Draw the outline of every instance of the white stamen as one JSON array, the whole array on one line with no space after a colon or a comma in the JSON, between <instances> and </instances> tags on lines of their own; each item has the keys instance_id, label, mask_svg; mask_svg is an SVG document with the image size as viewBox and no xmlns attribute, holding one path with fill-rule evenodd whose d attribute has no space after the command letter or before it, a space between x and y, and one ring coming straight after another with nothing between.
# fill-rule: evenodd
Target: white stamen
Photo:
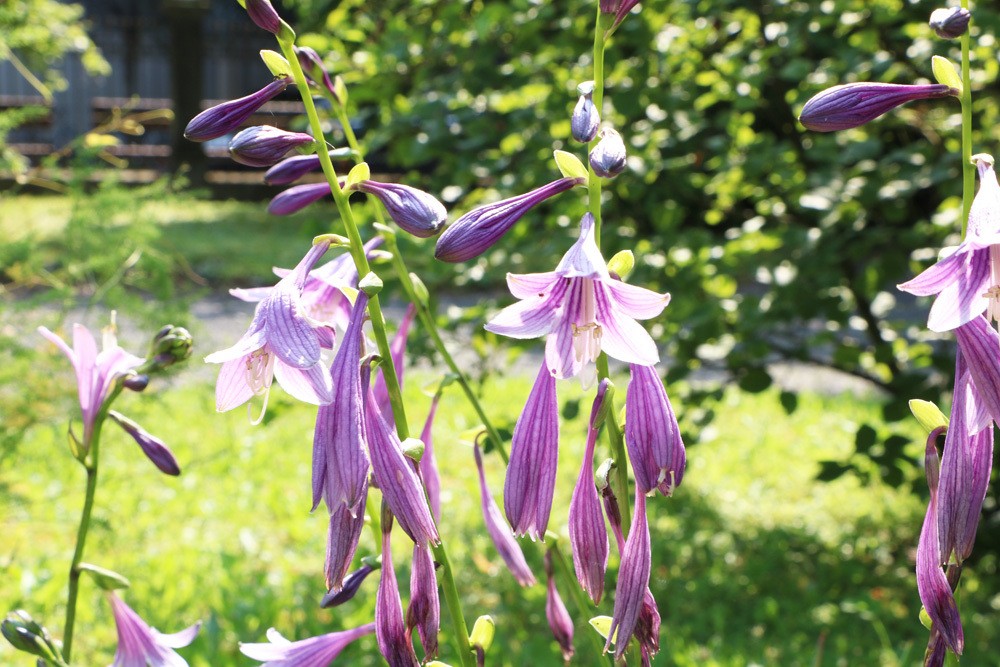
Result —
<instances>
[{"instance_id":1,"label":"white stamen","mask_svg":"<svg viewBox=\"0 0 1000 667\"><path fill-rule=\"evenodd\" d=\"M274 356L270 354L265 346L249 354L246 364L246 380L254 395L259 396L266 395L268 389L271 383L273 375Z\"/></svg>"},{"instance_id":2,"label":"white stamen","mask_svg":"<svg viewBox=\"0 0 1000 667\"><path fill-rule=\"evenodd\" d=\"M594 283L593 279L584 278L582 288L582 308L578 322L572 325L574 357L577 362L586 363L596 361L601 349L602 328L596 321L596 313L597 309Z\"/></svg>"}]
</instances>

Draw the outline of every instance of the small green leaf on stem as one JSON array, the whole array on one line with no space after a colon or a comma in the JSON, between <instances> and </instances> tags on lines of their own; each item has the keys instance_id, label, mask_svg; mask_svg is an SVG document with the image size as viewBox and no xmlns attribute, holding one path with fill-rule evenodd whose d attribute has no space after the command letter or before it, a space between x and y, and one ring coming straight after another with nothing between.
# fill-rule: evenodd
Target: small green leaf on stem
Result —
<instances>
[{"instance_id":1,"label":"small green leaf on stem","mask_svg":"<svg viewBox=\"0 0 1000 667\"><path fill-rule=\"evenodd\" d=\"M280 54L275 51L266 49L260 51L260 55L264 63L275 78L282 78L290 76L291 68L287 60Z\"/></svg>"},{"instance_id":2,"label":"small green leaf on stem","mask_svg":"<svg viewBox=\"0 0 1000 667\"><path fill-rule=\"evenodd\" d=\"M108 591L129 588L131 584L127 578L115 572L86 562L82 562L77 566L79 570L88 574L101 589Z\"/></svg>"},{"instance_id":3,"label":"small green leaf on stem","mask_svg":"<svg viewBox=\"0 0 1000 667\"><path fill-rule=\"evenodd\" d=\"M371 175L369 167L366 162L361 162L353 167L347 176L347 180L344 189L349 191L355 188L361 182L369 180Z\"/></svg>"},{"instance_id":4,"label":"small green leaf on stem","mask_svg":"<svg viewBox=\"0 0 1000 667\"><path fill-rule=\"evenodd\" d=\"M963 87L961 78L955 65L946 58L934 55L932 59L932 70L937 81L942 84L955 89L961 94Z\"/></svg>"},{"instance_id":5,"label":"small green leaf on stem","mask_svg":"<svg viewBox=\"0 0 1000 667\"><path fill-rule=\"evenodd\" d=\"M917 399L909 400L909 407L913 415L928 434L938 428L947 427L949 423L949 418L943 414L936 404L931 402Z\"/></svg>"},{"instance_id":6,"label":"small green leaf on stem","mask_svg":"<svg viewBox=\"0 0 1000 667\"><path fill-rule=\"evenodd\" d=\"M429 302L429 293L427 288L421 279L416 274L411 272L409 276L413 286L414 295L420 305L426 307Z\"/></svg>"},{"instance_id":7,"label":"small green leaf on stem","mask_svg":"<svg viewBox=\"0 0 1000 667\"><path fill-rule=\"evenodd\" d=\"M571 178L581 178L585 180L588 178L588 170L581 160L576 155L560 150L554 150L554 156L557 166L564 177Z\"/></svg>"},{"instance_id":8,"label":"small green leaf on stem","mask_svg":"<svg viewBox=\"0 0 1000 667\"><path fill-rule=\"evenodd\" d=\"M495 621L490 615L483 615L478 618L469 637L469 641L472 646L480 648L485 652L489 650L495 635Z\"/></svg>"},{"instance_id":9,"label":"small green leaf on stem","mask_svg":"<svg viewBox=\"0 0 1000 667\"><path fill-rule=\"evenodd\" d=\"M589 620L590 625L600 634L602 638L607 639L612 623L612 616L597 616ZM616 637L612 637L611 641L614 643ZM615 636L618 635L616 631Z\"/></svg>"},{"instance_id":10,"label":"small green leaf on stem","mask_svg":"<svg viewBox=\"0 0 1000 667\"><path fill-rule=\"evenodd\" d=\"M622 280L626 280L631 274L634 268L635 262L634 254L628 249L617 252L608 262L608 270Z\"/></svg>"}]
</instances>

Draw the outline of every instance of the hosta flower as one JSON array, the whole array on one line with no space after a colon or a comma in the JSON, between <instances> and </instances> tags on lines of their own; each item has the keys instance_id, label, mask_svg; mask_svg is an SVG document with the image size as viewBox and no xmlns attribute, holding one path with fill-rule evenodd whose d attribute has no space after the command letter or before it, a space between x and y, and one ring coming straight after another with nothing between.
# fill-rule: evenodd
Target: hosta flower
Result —
<instances>
[{"instance_id":1,"label":"hosta flower","mask_svg":"<svg viewBox=\"0 0 1000 667\"><path fill-rule=\"evenodd\" d=\"M602 350L612 357L624 362L648 366L658 363L659 355L653 339L636 321L658 316L669 302L670 296L613 279L595 241L593 216L588 213L582 219L579 239L564 256L553 272L529 274L508 274L507 281L512 294L522 301L504 309L485 326L493 333L521 339L547 336L546 361L550 372L557 378L574 377L587 363L595 361Z\"/></svg>"},{"instance_id":2,"label":"hosta flower","mask_svg":"<svg viewBox=\"0 0 1000 667\"><path fill-rule=\"evenodd\" d=\"M327 183L320 183L306 184L294 186L285 190L274 197L269 204L267 210L271 215L290 215L321 199L332 194L331 186ZM341 178L339 182L341 187L345 185L346 179Z\"/></svg>"},{"instance_id":3,"label":"hosta flower","mask_svg":"<svg viewBox=\"0 0 1000 667\"><path fill-rule=\"evenodd\" d=\"M292 149L314 143L313 137L309 134L298 132L291 132L267 125L247 128L239 132L229 143L230 156L235 162L252 167L270 167L280 161Z\"/></svg>"},{"instance_id":4,"label":"hosta flower","mask_svg":"<svg viewBox=\"0 0 1000 667\"><path fill-rule=\"evenodd\" d=\"M276 35L280 32L282 21L269 0L245 0L245 5L248 15L255 24L262 29Z\"/></svg>"},{"instance_id":5,"label":"hosta flower","mask_svg":"<svg viewBox=\"0 0 1000 667\"><path fill-rule=\"evenodd\" d=\"M305 315L301 303L301 293L309 272L330 246L329 241L322 241L312 247L291 273L279 281L258 305L249 329L234 346L207 356L205 362L222 364L216 387L216 405L219 412L230 410L244 403L254 396L264 396L265 408L272 379L276 378L285 391L299 400L318 405L329 403L333 397L330 376L320 359L321 336Z\"/></svg>"},{"instance_id":6,"label":"hosta flower","mask_svg":"<svg viewBox=\"0 0 1000 667\"><path fill-rule=\"evenodd\" d=\"M325 67L322 59L316 51L309 47L294 46L294 51L305 74L315 82L321 82L326 89L340 104L344 104L345 100L341 99L340 94Z\"/></svg>"},{"instance_id":7,"label":"hosta flower","mask_svg":"<svg viewBox=\"0 0 1000 667\"><path fill-rule=\"evenodd\" d=\"M293 81L290 76L272 82L260 90L242 98L225 102L201 112L191 120L185 128L184 135L189 141L202 142L217 138L233 132L266 103L281 93Z\"/></svg>"},{"instance_id":8,"label":"hosta flower","mask_svg":"<svg viewBox=\"0 0 1000 667\"><path fill-rule=\"evenodd\" d=\"M165 474L176 476L180 474L180 469L175 457L169 448L163 441L149 433L134 421L111 409L107 415L136 441L143 452L158 469Z\"/></svg>"},{"instance_id":9,"label":"hosta flower","mask_svg":"<svg viewBox=\"0 0 1000 667\"><path fill-rule=\"evenodd\" d=\"M294 642L287 640L273 628L268 630L267 637L270 643L241 643L239 648L243 654L257 661L263 661L262 667L327 667L352 641L375 632L375 623L370 623L350 630L334 632Z\"/></svg>"},{"instance_id":10,"label":"hosta flower","mask_svg":"<svg viewBox=\"0 0 1000 667\"><path fill-rule=\"evenodd\" d=\"M620 134L611 128L606 128L599 133L601 137L597 145L589 152L589 162L595 174L603 178L613 178L625 170L627 155L625 144Z\"/></svg>"},{"instance_id":11,"label":"hosta flower","mask_svg":"<svg viewBox=\"0 0 1000 667\"><path fill-rule=\"evenodd\" d=\"M646 501L645 496L637 487L631 527L621 555L621 563L619 567L612 621L606 645L607 650L616 634L614 654L617 660L623 655L631 638L636 631L648 588L651 566L651 549L648 523L646 515Z\"/></svg>"},{"instance_id":12,"label":"hosta flower","mask_svg":"<svg viewBox=\"0 0 1000 667\"><path fill-rule=\"evenodd\" d=\"M405 354L407 338L416 313L415 305L410 304L399 323L397 330L390 344L390 353L400 389L402 391L405 368ZM388 389L382 369L380 368L377 374L373 389L373 393L376 405L390 424L394 425L395 421L393 413Z\"/></svg>"},{"instance_id":13,"label":"hosta flower","mask_svg":"<svg viewBox=\"0 0 1000 667\"><path fill-rule=\"evenodd\" d=\"M425 655L424 661L430 660L438 654L438 636L440 625L440 606L435 567L430 546L415 544L413 549L410 586L410 602L406 614L406 626L409 633L416 627Z\"/></svg>"},{"instance_id":14,"label":"hosta flower","mask_svg":"<svg viewBox=\"0 0 1000 667\"><path fill-rule=\"evenodd\" d=\"M307 174L321 169L321 163L318 155L296 155L285 159L271 167L264 175L264 182L269 185L284 185L292 183ZM340 155L341 151L337 149L331 149L328 153L332 158Z\"/></svg>"},{"instance_id":15,"label":"hosta flower","mask_svg":"<svg viewBox=\"0 0 1000 667\"><path fill-rule=\"evenodd\" d=\"M1000 320L1000 189L990 156L979 154L976 158L981 184L971 206L966 237L954 252L909 281L898 285L900 289L919 296L937 295L930 311L928 326L932 331L942 332L958 328L986 311L989 319Z\"/></svg>"},{"instance_id":16,"label":"hosta flower","mask_svg":"<svg viewBox=\"0 0 1000 667\"><path fill-rule=\"evenodd\" d=\"M143 359L129 353L119 347L113 334L109 329L105 335L102 351L98 352L95 339L87 328L79 324L73 324L73 348L69 347L60 337L44 327L38 327L39 333L57 346L65 354L72 364L76 373L79 401L84 428L82 443L85 449L89 448L96 419L103 405L118 380L143 363Z\"/></svg>"},{"instance_id":17,"label":"hosta flower","mask_svg":"<svg viewBox=\"0 0 1000 667\"><path fill-rule=\"evenodd\" d=\"M965 360L976 391L975 409L970 420L970 432L977 433L987 426L990 419L1000 424L1000 367L996 360L997 351L1000 347L1000 334L990 326L985 317L979 316L954 330L961 354Z\"/></svg>"},{"instance_id":18,"label":"hosta flower","mask_svg":"<svg viewBox=\"0 0 1000 667\"><path fill-rule=\"evenodd\" d=\"M602 597L609 550L609 542L596 486L593 465L594 451L598 433L597 418L607 394L608 380L603 380L600 384L591 411L586 448L579 476L572 495L569 512L568 528L576 575L582 587L597 604Z\"/></svg>"},{"instance_id":19,"label":"hosta flower","mask_svg":"<svg viewBox=\"0 0 1000 667\"><path fill-rule=\"evenodd\" d=\"M947 39L955 39L966 33L971 17L970 10L960 7L934 9L930 16L929 24L938 36Z\"/></svg>"},{"instance_id":20,"label":"hosta flower","mask_svg":"<svg viewBox=\"0 0 1000 667\"><path fill-rule=\"evenodd\" d=\"M390 217L403 230L417 237L426 238L435 235L440 229L447 217L447 212L443 204L429 193L399 183L384 183L365 179L353 187L358 190L377 197L385 207Z\"/></svg>"},{"instance_id":21,"label":"hosta flower","mask_svg":"<svg viewBox=\"0 0 1000 667\"><path fill-rule=\"evenodd\" d=\"M827 132L859 127L901 105L915 100L959 96L959 91L944 84L926 84L920 85L862 82L835 86L819 93L805 103L799 117L800 123L809 130Z\"/></svg>"},{"instance_id":22,"label":"hosta flower","mask_svg":"<svg viewBox=\"0 0 1000 667\"><path fill-rule=\"evenodd\" d=\"M364 525L365 513L357 510L366 503L369 483L366 478L361 486L359 498L355 507L349 507L344 501L330 509L325 563L324 565L325 581L328 592L339 593L347 586L345 579L353 561Z\"/></svg>"},{"instance_id":23,"label":"hosta flower","mask_svg":"<svg viewBox=\"0 0 1000 667\"><path fill-rule=\"evenodd\" d=\"M401 600L390 547L391 538L392 514L383 510L382 517L382 564L380 580L376 598L375 619L375 629L380 652L390 667L418 667L419 663L414 651L410 635L405 626Z\"/></svg>"},{"instance_id":24,"label":"hosta flower","mask_svg":"<svg viewBox=\"0 0 1000 667\"><path fill-rule=\"evenodd\" d=\"M330 590L322 599L320 604L321 608L332 608L343 604L354 598L361 586L370 574L378 568L369 563L369 559L363 559L360 567L352 572L343 577L342 584L339 590Z\"/></svg>"},{"instance_id":25,"label":"hosta flower","mask_svg":"<svg viewBox=\"0 0 1000 667\"><path fill-rule=\"evenodd\" d=\"M434 451L432 433L434 420L440 399L442 394L438 391L433 398L421 435L421 440L424 444L424 451L418 466L421 478L427 493L429 503L435 520L439 522L441 514L440 487L440 476Z\"/></svg>"},{"instance_id":26,"label":"hosta flower","mask_svg":"<svg viewBox=\"0 0 1000 667\"><path fill-rule=\"evenodd\" d=\"M631 381L628 387L626 398L625 440L635 476L637 487L647 494L657 490L665 496L670 496L682 480L685 468L686 454L678 424L664 387L654 367L631 364Z\"/></svg>"},{"instance_id":27,"label":"hosta flower","mask_svg":"<svg viewBox=\"0 0 1000 667\"><path fill-rule=\"evenodd\" d=\"M574 653L573 641L574 629L572 620L557 590L553 573L551 551L547 551L545 557L545 566L547 579L546 612L546 617L553 635L560 647L564 660L568 665Z\"/></svg>"},{"instance_id":28,"label":"hosta flower","mask_svg":"<svg viewBox=\"0 0 1000 667\"><path fill-rule=\"evenodd\" d=\"M612 30L618 27L633 8L638 5L640 0L600 0L599 7L602 14L614 16L614 20L612 26Z\"/></svg>"},{"instance_id":29,"label":"hosta flower","mask_svg":"<svg viewBox=\"0 0 1000 667\"><path fill-rule=\"evenodd\" d=\"M522 551L501 512L499 507L489 491L486 480L481 451L478 445L474 445L474 450L480 485L481 505L487 530L497 550L508 568L520 585L525 586L533 585L536 581L526 561Z\"/></svg>"},{"instance_id":30,"label":"hosta flower","mask_svg":"<svg viewBox=\"0 0 1000 667\"><path fill-rule=\"evenodd\" d=\"M112 667L181 667L187 667L188 663L173 650L189 645L195 638L200 628L199 622L175 634L163 634L152 628L114 593L110 591L107 595L112 607L118 635L118 644Z\"/></svg>"},{"instance_id":31,"label":"hosta flower","mask_svg":"<svg viewBox=\"0 0 1000 667\"><path fill-rule=\"evenodd\" d=\"M593 94L595 87L594 81L587 81L578 86L579 98L571 117L571 135L577 142L588 143L595 138L600 122L600 115L593 101Z\"/></svg>"}]
</instances>

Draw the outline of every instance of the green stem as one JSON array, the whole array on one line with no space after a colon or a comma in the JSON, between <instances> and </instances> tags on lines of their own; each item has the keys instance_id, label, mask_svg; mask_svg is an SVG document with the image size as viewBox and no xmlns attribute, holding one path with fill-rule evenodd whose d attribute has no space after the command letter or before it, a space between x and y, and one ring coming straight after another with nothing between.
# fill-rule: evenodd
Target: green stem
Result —
<instances>
[{"instance_id":1,"label":"green stem","mask_svg":"<svg viewBox=\"0 0 1000 667\"><path fill-rule=\"evenodd\" d=\"M628 461L625 448L623 435L618 423L618 412L612 398L612 402L605 422L607 429L608 439L615 464L609 482L618 502L624 534L628 535L631 522L631 497L629 493L628 470Z\"/></svg>"},{"instance_id":2,"label":"green stem","mask_svg":"<svg viewBox=\"0 0 1000 667\"><path fill-rule=\"evenodd\" d=\"M961 219L963 239L967 229L969 215L975 191L975 179L976 167L971 163L972 149L972 105L970 63L970 35L968 30L961 36L961 49L962 53L961 72L963 89L960 100L962 113L962 162L963 184L963 214ZM969 10L969 0L962 0L962 7Z\"/></svg>"},{"instance_id":3,"label":"green stem","mask_svg":"<svg viewBox=\"0 0 1000 667\"><path fill-rule=\"evenodd\" d=\"M598 8L595 26L593 49L593 78L594 84L593 101L599 115L603 118L605 34L601 26L602 14ZM601 244L601 233L602 225L601 208L602 180L594 171L587 160L589 177L588 182L588 207L595 220L595 239L599 249ZM596 136L588 146L588 154L597 144L599 140Z\"/></svg>"}]
</instances>

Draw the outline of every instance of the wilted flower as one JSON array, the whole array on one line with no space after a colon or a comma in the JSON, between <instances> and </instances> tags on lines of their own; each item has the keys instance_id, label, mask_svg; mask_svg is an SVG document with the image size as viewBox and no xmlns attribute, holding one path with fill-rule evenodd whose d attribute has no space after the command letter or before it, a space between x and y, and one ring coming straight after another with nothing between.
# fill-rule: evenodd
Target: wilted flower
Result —
<instances>
[{"instance_id":1,"label":"wilted flower","mask_svg":"<svg viewBox=\"0 0 1000 667\"><path fill-rule=\"evenodd\" d=\"M163 441L147 432L136 422L111 409L107 415L133 438L153 464L163 473L175 476L180 474L180 469L175 457L169 448Z\"/></svg>"},{"instance_id":2,"label":"wilted flower","mask_svg":"<svg viewBox=\"0 0 1000 667\"><path fill-rule=\"evenodd\" d=\"M330 376L320 359L321 337L303 312L301 294L308 273L330 246L329 241L322 241L312 247L291 273L279 281L258 305L249 329L235 345L206 357L205 362L222 364L216 388L217 411L226 411L243 404L253 396L264 396L265 408L272 378L276 377L285 391L302 401L319 405L329 403L333 397Z\"/></svg>"},{"instance_id":3,"label":"wilted flower","mask_svg":"<svg viewBox=\"0 0 1000 667\"><path fill-rule=\"evenodd\" d=\"M969 214L967 235L954 252L936 263L911 280L897 286L900 289L919 296L937 295L930 310L928 326L932 331L942 332L957 328L986 312L987 317L996 321L1000 320L1000 191L991 156L981 154L974 157L977 163L981 186L973 201Z\"/></svg>"},{"instance_id":4,"label":"wilted flower","mask_svg":"<svg viewBox=\"0 0 1000 667\"><path fill-rule=\"evenodd\" d=\"M447 211L441 202L428 193L406 185L395 183L384 183L365 179L354 186L357 190L375 196L382 202L393 221L406 232L421 238L426 238L436 234L447 218Z\"/></svg>"},{"instance_id":5,"label":"wilted flower","mask_svg":"<svg viewBox=\"0 0 1000 667\"><path fill-rule=\"evenodd\" d=\"M273 628L268 630L267 637L270 643L240 643L240 650L243 654L255 660L264 661L261 667L327 667L343 650L348 644L361 637L375 632L375 623L370 623L353 629L330 633L294 642L287 640Z\"/></svg>"},{"instance_id":6,"label":"wilted flower","mask_svg":"<svg viewBox=\"0 0 1000 667\"><path fill-rule=\"evenodd\" d=\"M637 487L636 491L635 506L630 530L622 552L616 589L613 615L605 650L610 646L617 631L614 653L617 660L623 655L637 627L648 586L651 569L651 550L645 496Z\"/></svg>"},{"instance_id":7,"label":"wilted flower","mask_svg":"<svg viewBox=\"0 0 1000 667\"><path fill-rule=\"evenodd\" d=\"M199 622L182 631L172 634L163 634L152 628L129 607L114 592L108 592L107 596L113 610L118 636L118 645L112 667L187 667L188 663L172 649L188 646L195 638L200 628Z\"/></svg>"},{"instance_id":8,"label":"wilted flower","mask_svg":"<svg viewBox=\"0 0 1000 667\"><path fill-rule=\"evenodd\" d=\"M602 350L612 357L624 362L650 366L658 362L659 356L655 342L635 320L658 316L669 302L670 294L661 294L611 278L594 236L594 217L588 213L582 218L579 239L564 256L553 272L529 274L507 274L507 281L512 294L522 301L505 308L486 325L486 329L494 333L520 339L547 336L546 361L550 372L557 378L573 377L588 363L596 360Z\"/></svg>"},{"instance_id":9,"label":"wilted flower","mask_svg":"<svg viewBox=\"0 0 1000 667\"><path fill-rule=\"evenodd\" d=\"M618 175L625 169L627 156L626 148L620 134L612 128L604 128L600 134L600 140L594 148L589 152L589 161L594 173L603 178L612 178Z\"/></svg>"},{"instance_id":10,"label":"wilted flower","mask_svg":"<svg viewBox=\"0 0 1000 667\"><path fill-rule=\"evenodd\" d=\"M527 193L479 207L465 214L450 225L439 238L435 250L435 257L440 260L450 262L461 262L477 257L491 247L526 213L537 204L553 196L585 183L585 178L566 178L559 179Z\"/></svg>"},{"instance_id":11,"label":"wilted flower","mask_svg":"<svg viewBox=\"0 0 1000 667\"><path fill-rule=\"evenodd\" d=\"M487 530L494 544L509 570L521 586L532 586L536 581L530 569L527 564L522 551L514 537L497 504L490 493L486 481L481 451L477 443L474 447L475 459L479 476L482 509Z\"/></svg>"},{"instance_id":12,"label":"wilted flower","mask_svg":"<svg viewBox=\"0 0 1000 667\"><path fill-rule=\"evenodd\" d=\"M375 619L375 629L380 652L390 667L418 667L418 663L409 634L404 623L403 613L398 584L393 564L390 545L391 539L392 514L383 509L382 518L382 564L380 581L376 598Z\"/></svg>"},{"instance_id":13,"label":"wilted flower","mask_svg":"<svg viewBox=\"0 0 1000 667\"><path fill-rule=\"evenodd\" d=\"M551 551L547 551L545 557L545 566L547 579L546 616L553 635L560 647L565 661L568 665L574 653L573 641L574 629L572 620L558 592L553 575Z\"/></svg>"},{"instance_id":14,"label":"wilted flower","mask_svg":"<svg viewBox=\"0 0 1000 667\"><path fill-rule=\"evenodd\" d=\"M371 564L367 558L362 560L361 566L357 569L343 577L341 587L338 589L330 590L322 599L320 603L320 608L332 608L341 605L354 598L366 578L377 568ZM362 526L364 522L362 516L361 520Z\"/></svg>"},{"instance_id":15,"label":"wilted flower","mask_svg":"<svg viewBox=\"0 0 1000 667\"><path fill-rule=\"evenodd\" d=\"M594 104L593 97L595 86L594 81L588 81L578 85L579 98L571 117L571 135L577 142L588 143L595 138L600 122L599 111Z\"/></svg>"},{"instance_id":16,"label":"wilted flower","mask_svg":"<svg viewBox=\"0 0 1000 667\"><path fill-rule=\"evenodd\" d=\"M280 161L291 150L297 147L314 143L313 137L308 134L297 132L289 132L272 126L264 125L249 127L239 132L229 143L229 151L233 160L244 165L254 167L269 167Z\"/></svg>"},{"instance_id":17,"label":"wilted flower","mask_svg":"<svg viewBox=\"0 0 1000 667\"><path fill-rule=\"evenodd\" d=\"M940 84L925 84L919 85L862 82L835 86L819 93L806 102L799 116L799 122L809 130L827 132L859 127L901 105L914 100L939 98L960 95L956 89Z\"/></svg>"},{"instance_id":18,"label":"wilted flower","mask_svg":"<svg viewBox=\"0 0 1000 667\"><path fill-rule=\"evenodd\" d=\"M685 468L686 454L677 422L664 387L654 367L631 364L631 381L628 387L626 398L625 440L638 487L647 494L657 490L665 496L670 496L682 480Z\"/></svg>"},{"instance_id":19,"label":"wilted flower","mask_svg":"<svg viewBox=\"0 0 1000 667\"><path fill-rule=\"evenodd\" d=\"M260 90L247 96L219 104L200 113L189 122L185 129L184 136L191 141L202 142L221 137L234 131L254 113L266 103L282 92L293 81L290 76L272 82Z\"/></svg>"},{"instance_id":20,"label":"wilted flower","mask_svg":"<svg viewBox=\"0 0 1000 667\"><path fill-rule=\"evenodd\" d=\"M961 7L935 9L930 15L929 24L938 36L947 39L954 39L962 36L967 31L971 16L969 10Z\"/></svg>"},{"instance_id":21,"label":"wilted flower","mask_svg":"<svg viewBox=\"0 0 1000 667\"><path fill-rule=\"evenodd\" d=\"M440 625L440 606L435 566L429 546L414 544L412 560L410 587L410 602L406 614L407 631L412 633L414 626L418 631L425 656L425 662L438 654L438 636Z\"/></svg>"}]
</instances>

